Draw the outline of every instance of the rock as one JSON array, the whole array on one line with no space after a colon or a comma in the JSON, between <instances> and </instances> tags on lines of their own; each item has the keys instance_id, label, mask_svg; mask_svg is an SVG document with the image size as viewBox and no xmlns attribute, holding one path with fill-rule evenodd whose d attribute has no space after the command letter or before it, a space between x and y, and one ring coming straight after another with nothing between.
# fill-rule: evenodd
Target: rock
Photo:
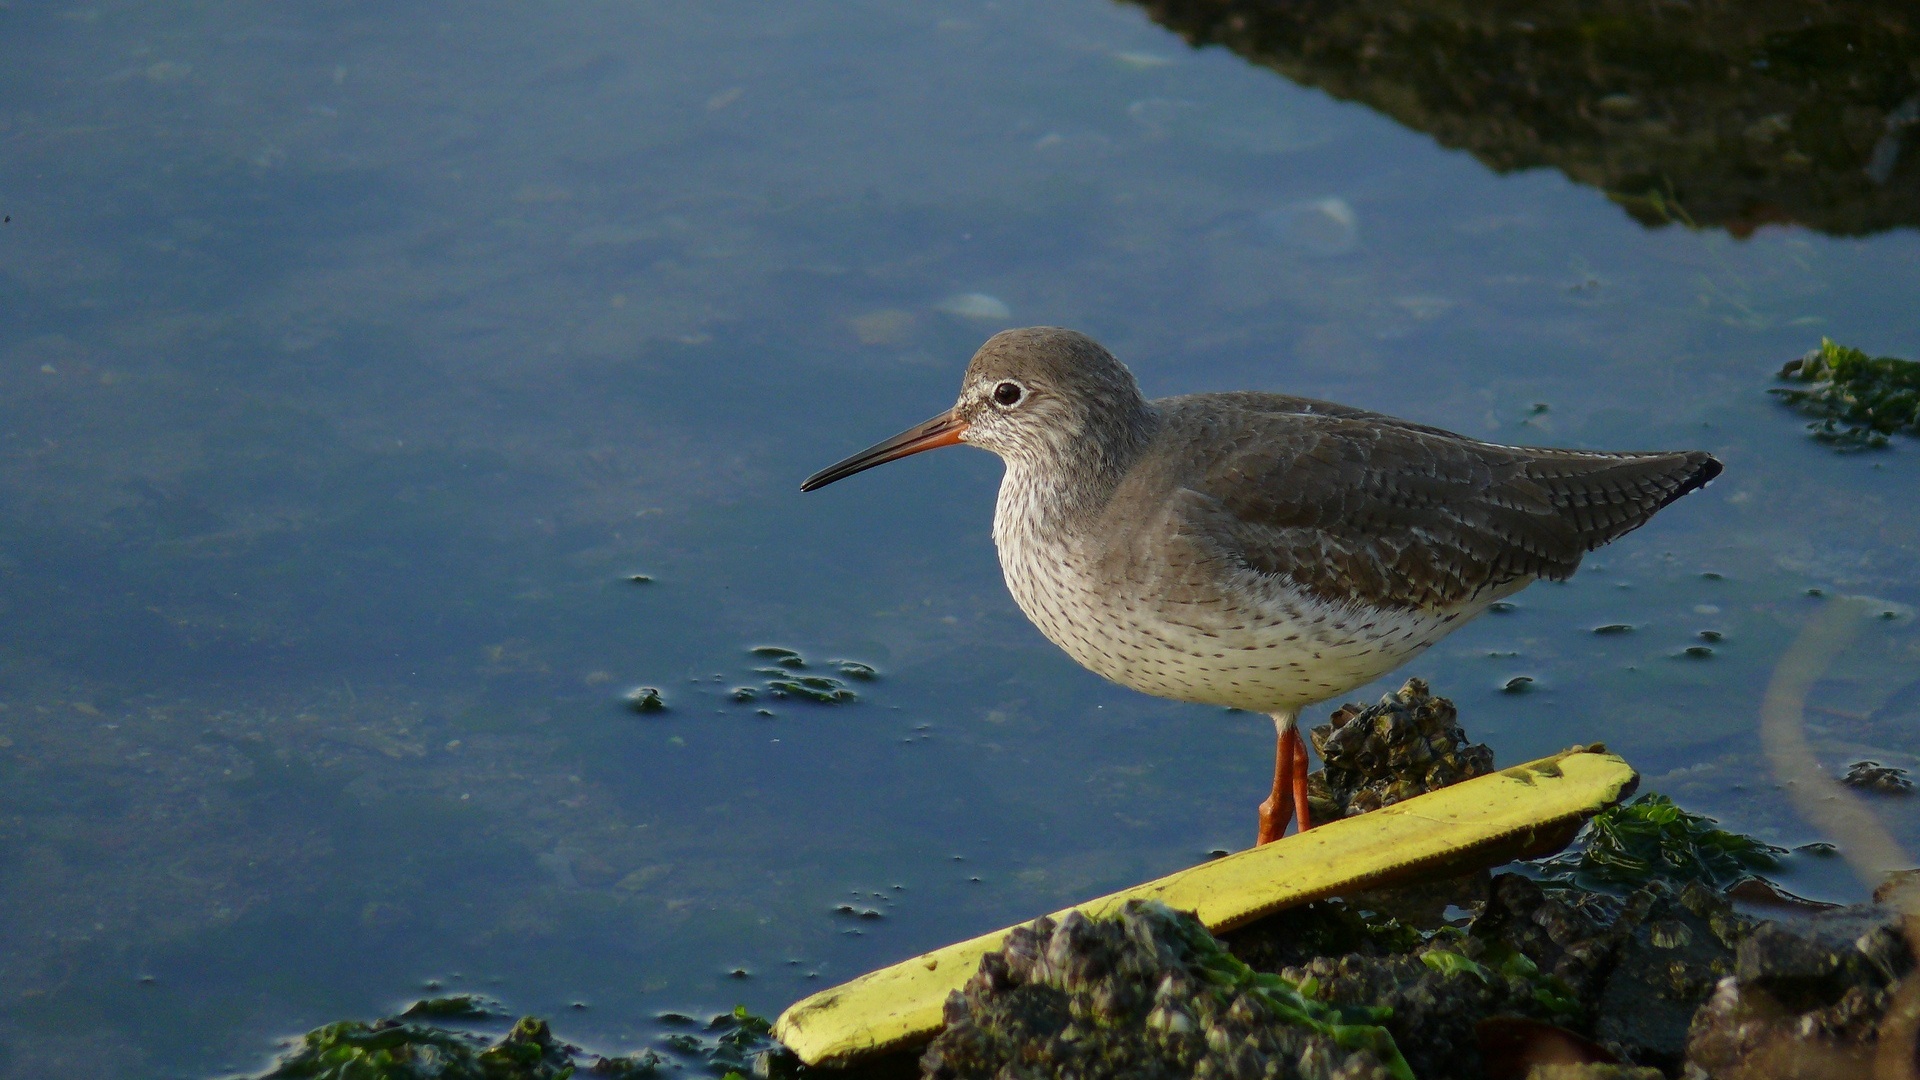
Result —
<instances>
[{"instance_id":1,"label":"rock","mask_svg":"<svg viewBox=\"0 0 1920 1080\"><path fill-rule=\"evenodd\" d=\"M1354 904L1333 900L1312 902L1280 912L1222 936L1223 943L1237 957L1257 971L1278 972L1324 956L1338 957L1353 954L1374 957L1410 952L1422 942L1422 935L1394 919L1364 916Z\"/></svg>"},{"instance_id":2,"label":"rock","mask_svg":"<svg viewBox=\"0 0 1920 1080\"><path fill-rule=\"evenodd\" d=\"M1046 918L1010 933L1002 950L987 955L965 989L948 997L945 1029L922 1055L922 1076L929 1078L1100 1077L1291 1078L1362 1080L1407 1077L1405 1062L1369 1007L1340 1009L1310 997L1286 978L1257 974L1233 957L1191 916L1152 902L1130 901L1116 917L1097 920L1071 912L1057 924Z\"/></svg>"},{"instance_id":3,"label":"rock","mask_svg":"<svg viewBox=\"0 0 1920 1080\"><path fill-rule=\"evenodd\" d=\"M1614 944L1609 928L1622 909L1619 901L1597 894L1561 891L1549 896L1538 883L1516 874L1501 874L1493 879L1489 900L1469 929L1470 936L1484 943L1504 945L1527 957L1541 970L1565 982L1575 999L1586 1005L1597 999Z\"/></svg>"},{"instance_id":4,"label":"rock","mask_svg":"<svg viewBox=\"0 0 1920 1080\"><path fill-rule=\"evenodd\" d=\"M1489 898L1492 878L1490 870L1482 869L1461 876L1351 893L1341 899L1357 910L1389 918L1422 931L1433 931L1461 920L1460 913L1470 909L1476 910Z\"/></svg>"},{"instance_id":5,"label":"rock","mask_svg":"<svg viewBox=\"0 0 1920 1080\"><path fill-rule=\"evenodd\" d=\"M1850 1080L1875 1073L1880 1030L1888 1015L1896 981L1913 969L1913 957L1896 912L1878 905L1858 905L1790 922L1763 923L1740 943L1734 973L1722 979L1692 1021L1687 1050L1688 1076L1701 1080L1759 1080L1766 1077L1791 1076Z\"/></svg>"},{"instance_id":6,"label":"rock","mask_svg":"<svg viewBox=\"0 0 1920 1080\"><path fill-rule=\"evenodd\" d=\"M1912 967L1913 960L1901 931L1898 913L1876 905L1858 905L1791 922L1762 923L1740 946L1735 974L1742 985L1764 990L1784 1006L1799 1012L1834 1004L1849 988L1860 986L1883 987L1892 983Z\"/></svg>"},{"instance_id":7,"label":"rock","mask_svg":"<svg viewBox=\"0 0 1920 1080\"><path fill-rule=\"evenodd\" d=\"M1327 724L1313 728L1309 735L1326 768L1309 778L1309 804L1316 821L1333 820L1371 810L1493 771L1493 753L1484 745L1469 745L1452 701L1431 695L1427 682L1416 677L1369 708L1347 703L1335 711Z\"/></svg>"},{"instance_id":8,"label":"rock","mask_svg":"<svg viewBox=\"0 0 1920 1080\"><path fill-rule=\"evenodd\" d=\"M1643 889L1630 897L1612 932L1614 960L1595 1006L1594 1036L1625 1061L1672 1071L1680 1065L1687 1046L1690 1023L1700 1005L1735 965L1734 947L1751 929L1721 896L1696 884L1676 899L1664 889Z\"/></svg>"},{"instance_id":9,"label":"rock","mask_svg":"<svg viewBox=\"0 0 1920 1080\"><path fill-rule=\"evenodd\" d=\"M1877 761L1863 760L1852 763L1840 782L1849 787L1881 794L1908 795L1912 793L1915 784L1907 777L1907 770L1897 767L1883 766Z\"/></svg>"}]
</instances>

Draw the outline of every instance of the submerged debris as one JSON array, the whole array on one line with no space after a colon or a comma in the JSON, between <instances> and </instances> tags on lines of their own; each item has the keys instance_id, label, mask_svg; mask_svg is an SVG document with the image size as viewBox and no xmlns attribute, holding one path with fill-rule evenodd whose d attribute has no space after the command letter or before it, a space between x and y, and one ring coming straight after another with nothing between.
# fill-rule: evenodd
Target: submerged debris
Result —
<instances>
[{"instance_id":1,"label":"submerged debris","mask_svg":"<svg viewBox=\"0 0 1920 1080\"><path fill-rule=\"evenodd\" d=\"M1150 901L1134 900L1112 918L1090 919L1072 911L1057 924L1045 918L1011 933L1000 951L989 954L965 989L947 1000L945 1029L921 1058L924 1078L1062 1077L1294 1077L1410 1080L1413 1075L1381 1023L1385 1011L1365 1004L1334 1005L1316 996L1314 987L1278 974L1254 972L1212 937L1193 916Z\"/></svg>"},{"instance_id":2,"label":"submerged debris","mask_svg":"<svg viewBox=\"0 0 1920 1080\"><path fill-rule=\"evenodd\" d=\"M1665 796L1649 792L1628 803L1604 810L1587 825L1577 848L1543 862L1542 869L1550 879L1602 891L1642 886L1658 880L1678 887L1695 882L1722 889L1755 872L1774 869L1785 850L1718 828L1715 819L1682 810Z\"/></svg>"},{"instance_id":3,"label":"submerged debris","mask_svg":"<svg viewBox=\"0 0 1920 1080\"><path fill-rule=\"evenodd\" d=\"M1840 782L1848 786L1881 794L1904 795L1912 793L1914 785L1903 768L1884 766L1876 761L1865 760L1852 763Z\"/></svg>"},{"instance_id":4,"label":"submerged debris","mask_svg":"<svg viewBox=\"0 0 1920 1080\"><path fill-rule=\"evenodd\" d=\"M1858 349L1841 346L1824 337L1820 347L1785 365L1776 376L1781 379L1810 385L1808 389L1776 388L1768 391L1816 419L1807 428L1814 438L1847 449L1884 448L1893 433L1920 435L1920 362L1889 357L1870 358Z\"/></svg>"},{"instance_id":5,"label":"submerged debris","mask_svg":"<svg viewBox=\"0 0 1920 1080\"><path fill-rule=\"evenodd\" d=\"M1493 754L1484 744L1469 745L1451 700L1431 695L1427 682L1415 677L1371 707L1345 704L1333 713L1328 724L1313 728L1309 735L1326 768L1309 778L1309 804L1316 821L1327 821L1362 813L1493 771Z\"/></svg>"}]
</instances>

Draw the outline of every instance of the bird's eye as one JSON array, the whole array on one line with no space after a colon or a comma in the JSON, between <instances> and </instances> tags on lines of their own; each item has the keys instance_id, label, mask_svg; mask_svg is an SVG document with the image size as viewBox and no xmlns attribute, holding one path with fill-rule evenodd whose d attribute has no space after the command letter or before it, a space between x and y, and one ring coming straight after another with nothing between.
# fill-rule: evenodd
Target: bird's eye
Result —
<instances>
[{"instance_id":1,"label":"bird's eye","mask_svg":"<svg viewBox=\"0 0 1920 1080\"><path fill-rule=\"evenodd\" d=\"M996 403L1004 407L1010 407L1018 403L1023 396L1023 389L1017 384L1013 382L1002 382L994 389L993 398Z\"/></svg>"}]
</instances>

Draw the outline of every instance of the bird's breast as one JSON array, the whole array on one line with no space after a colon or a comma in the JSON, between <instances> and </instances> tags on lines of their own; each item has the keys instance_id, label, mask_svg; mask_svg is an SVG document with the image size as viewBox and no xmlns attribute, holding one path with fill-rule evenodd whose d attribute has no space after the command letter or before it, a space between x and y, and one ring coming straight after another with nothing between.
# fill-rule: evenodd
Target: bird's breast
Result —
<instances>
[{"instance_id":1,"label":"bird's breast","mask_svg":"<svg viewBox=\"0 0 1920 1080\"><path fill-rule=\"evenodd\" d=\"M1397 611L1328 603L1273 577L1245 569L1174 582L1163 576L1134 576L1127 568L1158 563L1151 552L1144 558L1112 558L1113 537L1087 534L1032 513L1003 490L994 529L1004 579L1017 604L1038 629L1082 665L1115 682L1157 696L1266 712L1296 708L1333 697L1388 673L1478 612Z\"/></svg>"}]
</instances>

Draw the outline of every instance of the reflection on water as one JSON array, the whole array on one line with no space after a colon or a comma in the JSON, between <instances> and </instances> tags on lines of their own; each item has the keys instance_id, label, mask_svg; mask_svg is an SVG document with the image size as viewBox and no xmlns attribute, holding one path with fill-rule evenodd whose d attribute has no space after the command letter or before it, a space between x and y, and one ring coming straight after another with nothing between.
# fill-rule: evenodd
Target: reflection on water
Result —
<instances>
[{"instance_id":1,"label":"reflection on water","mask_svg":"<svg viewBox=\"0 0 1920 1080\"><path fill-rule=\"evenodd\" d=\"M997 464L956 450L799 497L802 475L948 404L978 341L1008 323L1072 324L1110 344L1155 394L1255 386L1340 399L1507 442L1712 449L1728 474L1559 585L1533 588L1388 680L1425 676L1505 762L1604 737L1681 803L1789 847L1815 837L1770 790L1754 727L1766 672L1828 592L1877 596L1885 613L1812 691L1808 735L1825 762L1915 765L1920 454L1832 455L1764 394L1774 370L1827 335L1875 354L1920 355L1911 308L1915 232L1841 240L1796 228L1646 231L1552 172L1500 176L1380 117L1217 51L1192 51L1133 7L1069 0L1050 6L481 5L0 7L0 511L0 1077L203 1075L258 1066L281 1034L406 1003L431 980L558 1018L565 1036L614 1051L653 1043L662 1011L774 1010L832 980L1245 844L1272 750L1265 719L1152 700L1102 684L1042 641L1006 597L988 536ZM1852 896L1845 872L1800 858L1795 889ZM1887 821L1910 848L1920 828L1886 800ZM656 687L663 710L632 709L635 688ZM1886 190L1914 180L1903 151Z\"/></svg>"},{"instance_id":2,"label":"reflection on water","mask_svg":"<svg viewBox=\"0 0 1920 1080\"><path fill-rule=\"evenodd\" d=\"M1522 0L1467 5L1429 0L1381 0L1357 4L1331 0L1137 0L1158 21L1196 45L1220 44L1305 86L1365 104L1500 171L1550 166L1605 193L1644 224L1718 227L1743 237L1765 223L1794 223L1842 236L1920 224L1920 36L1910 6L1869 0L1809 6L1787 1L1754 4L1540 3Z\"/></svg>"}]
</instances>

